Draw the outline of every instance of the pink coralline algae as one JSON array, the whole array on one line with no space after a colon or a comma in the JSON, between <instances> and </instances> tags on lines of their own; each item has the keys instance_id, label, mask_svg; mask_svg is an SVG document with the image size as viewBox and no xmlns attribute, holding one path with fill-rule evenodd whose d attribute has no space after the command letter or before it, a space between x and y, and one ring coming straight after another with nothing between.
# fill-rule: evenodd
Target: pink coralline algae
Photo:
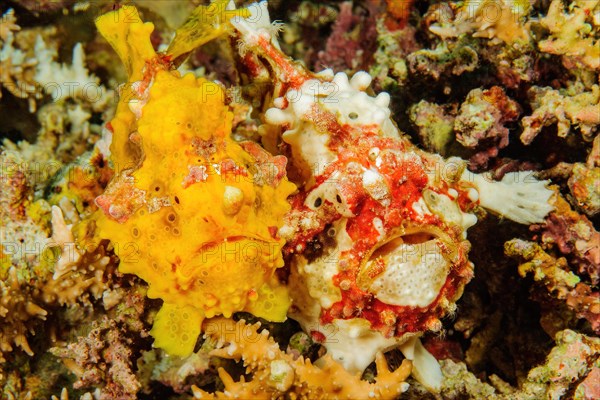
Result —
<instances>
[{"instance_id":1,"label":"pink coralline algae","mask_svg":"<svg viewBox=\"0 0 600 400\"><path fill-rule=\"evenodd\" d=\"M575 199L579 208L589 216L592 217L600 212L600 197L598 194L600 190L600 135L595 137L591 151L587 159L586 163L575 163L571 172L571 176L568 181L568 185L571 193Z\"/></svg>"},{"instance_id":2,"label":"pink coralline algae","mask_svg":"<svg viewBox=\"0 0 600 400\"><path fill-rule=\"evenodd\" d=\"M496 157L500 149L509 145L509 130L504 124L516 121L520 113L520 108L518 104L507 96L502 88L494 86L488 90L474 89L468 94L466 100L462 104L454 123L457 141L467 148L476 149L476 154L472 156L470 160L471 166L478 169L486 167L490 158Z\"/></svg>"},{"instance_id":3,"label":"pink coralline algae","mask_svg":"<svg viewBox=\"0 0 600 400\"><path fill-rule=\"evenodd\" d=\"M337 21L334 23L332 33L327 40L326 45L324 50L318 53L318 62L317 68L327 67L336 70L354 70L366 67L375 50L377 33L376 30L377 7L373 4L369 4L369 7L363 12L367 15L354 14L352 2L344 2L340 4L340 9Z\"/></svg>"},{"instance_id":4,"label":"pink coralline algae","mask_svg":"<svg viewBox=\"0 0 600 400\"><path fill-rule=\"evenodd\" d=\"M600 279L600 248L597 243L600 243L600 234L586 216L573 211L565 200L559 199L557 202L557 208L556 212L550 214L544 227L539 227L542 234L542 242L548 244L554 244L563 255L571 255L573 259L572 263L578 266L580 272L588 274L594 284L598 283Z\"/></svg>"}]
</instances>

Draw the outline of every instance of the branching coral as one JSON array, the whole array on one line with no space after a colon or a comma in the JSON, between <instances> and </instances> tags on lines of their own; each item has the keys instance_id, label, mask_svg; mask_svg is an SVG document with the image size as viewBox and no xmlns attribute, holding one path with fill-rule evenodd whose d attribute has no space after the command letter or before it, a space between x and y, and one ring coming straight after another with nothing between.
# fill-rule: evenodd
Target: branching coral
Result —
<instances>
[{"instance_id":1,"label":"branching coral","mask_svg":"<svg viewBox=\"0 0 600 400\"><path fill-rule=\"evenodd\" d=\"M535 18L529 17L532 7L529 1L514 0L498 1L485 1L442 2L431 5L423 17L423 28L430 30L431 43L430 48L437 47L438 58L445 61L446 65L458 64L450 70L447 66L441 73L451 78L450 73L458 75L466 71L475 71L470 76L482 79L480 83L489 88L491 75L495 75L494 84L501 84L508 88L517 89L521 83L534 81L538 75L540 65L532 39L535 35L531 33L531 22ZM439 71L442 64L438 61L430 67L435 71ZM419 54L431 54L432 50L419 50ZM444 53L438 51L446 48L451 50ZM444 88L446 95L449 87ZM424 64L421 69L427 70ZM452 60L458 57L458 62ZM461 66L468 69L461 70ZM475 53L476 57L469 53Z\"/></svg>"},{"instance_id":2,"label":"branching coral","mask_svg":"<svg viewBox=\"0 0 600 400\"><path fill-rule=\"evenodd\" d=\"M568 66L580 67L584 66L596 71L600 69L600 40L598 36L599 22L594 16L600 6L600 2L596 0L574 0L569 7L569 13L565 13L563 0L553 0L549 8L547 16L541 19L540 24L550 32L550 37L537 43L539 48L543 52L563 56L563 63Z\"/></svg>"},{"instance_id":3,"label":"branching coral","mask_svg":"<svg viewBox=\"0 0 600 400\"><path fill-rule=\"evenodd\" d=\"M35 79L45 92L52 96L53 101L64 101L68 99L72 99L85 102L97 110L105 106L104 102L110 98L107 94L107 89L100 85L100 80L95 76L90 74L85 64L85 55L83 50L83 46L79 43L73 48L71 65L61 64L55 61L57 57L57 51L53 46L46 43L41 36L38 36L35 45L35 52L37 60Z\"/></svg>"},{"instance_id":4,"label":"branching coral","mask_svg":"<svg viewBox=\"0 0 600 400\"><path fill-rule=\"evenodd\" d=\"M205 321L206 337L217 342L217 349L212 351L211 355L243 362L247 373L253 374L251 380L247 381L243 378L237 383L223 368L219 369L219 374L225 386L225 391L211 394L197 388L193 389L195 398L201 399L216 398L278 398L284 395L294 398L327 399L354 399L365 398L394 399L409 387L404 381L410 373L411 362L406 359L396 371L390 371L385 357L379 352L376 361L378 373L374 383L361 380L359 375L352 375L330 357L326 355L316 366L303 357L295 358L281 351L278 344L271 338L266 330L258 331L260 323L249 325L242 321L237 322L222 318Z\"/></svg>"},{"instance_id":5,"label":"branching coral","mask_svg":"<svg viewBox=\"0 0 600 400\"><path fill-rule=\"evenodd\" d=\"M27 339L27 335L34 333L34 326L37 325L36 321L46 319L47 313L43 308L36 304L34 289L26 286L19 281L16 267L11 267L6 274L0 274L0 364L6 361L3 354L11 352L15 345L19 347L29 355L34 355ZM2 379L2 369L0 366L0 379Z\"/></svg>"},{"instance_id":6,"label":"branching coral","mask_svg":"<svg viewBox=\"0 0 600 400\"><path fill-rule=\"evenodd\" d=\"M70 305L78 303L90 305L90 301L100 299L104 296L109 296L112 288L112 281L107 278L113 274L116 263L116 256L107 253L104 245L82 248L77 244L72 231L72 226L65 223L61 209L53 205L52 212L52 220L53 234L48 245L59 251L53 261L53 274L52 279L48 279L43 287L43 295L45 302L51 304L55 302L61 305ZM63 208L69 208L65 204Z\"/></svg>"},{"instance_id":7,"label":"branching coral","mask_svg":"<svg viewBox=\"0 0 600 400\"><path fill-rule=\"evenodd\" d=\"M587 218L572 210L567 202L560 197L556 197L556 211L549 215L545 227L537 228L542 231L541 240L546 246L553 245L565 257L556 257L546 252L538 244L517 239L507 242L505 249L507 255L520 257L525 261L519 268L519 272L522 276L533 272L535 281L540 281L555 298L562 301L575 312L578 318L585 318L596 332L600 332L600 293L595 286L600 281L600 251L598 247L600 235ZM543 302L544 296L538 296Z\"/></svg>"},{"instance_id":8,"label":"branching coral","mask_svg":"<svg viewBox=\"0 0 600 400\"><path fill-rule=\"evenodd\" d=\"M7 42L13 33L20 30L20 26L16 23L16 19L14 9L8 9L2 16L0 22L0 38L3 42Z\"/></svg>"},{"instance_id":9,"label":"branching coral","mask_svg":"<svg viewBox=\"0 0 600 400\"><path fill-rule=\"evenodd\" d=\"M437 9L439 22L430 26L429 30L442 38L455 37L469 33L472 33L474 37L480 37L491 39L490 43L504 42L510 44L519 41L529 41L529 33L522 21L523 17L528 14L530 7L529 1L517 0L504 0L496 1L490 0L480 1L476 0L472 1L468 0L458 9L451 19L447 13L454 13L450 7Z\"/></svg>"},{"instance_id":10,"label":"branching coral","mask_svg":"<svg viewBox=\"0 0 600 400\"><path fill-rule=\"evenodd\" d=\"M113 285L107 278L115 261L105 254L103 246L84 254L82 249L76 247L71 227L65 221L62 210L56 205L52 207L44 200L34 200L36 187L44 188L48 185L54 169L25 159L26 151L18 152L11 145L0 154L2 173L0 184L0 202L3 206L0 212L2 264L0 268L0 354L7 355L16 344L29 355L33 354L26 337L34 335L41 325L39 321L44 320L59 306L90 305L91 300L98 299L109 295ZM76 222L80 216L66 197L56 203L66 210L72 222ZM26 147L33 150L29 157L41 150L42 142ZM76 197L79 193L76 188L70 192Z\"/></svg>"},{"instance_id":11,"label":"branching coral","mask_svg":"<svg viewBox=\"0 0 600 400\"><path fill-rule=\"evenodd\" d=\"M594 85L590 91L584 91L580 86L576 85L566 90L557 90L547 87L539 87L535 86L529 89L528 93L533 111L532 115L522 118L523 131L520 137L523 144L531 144L534 139L544 127L557 124L557 133L559 137L566 137L570 132L573 126L577 126L585 138L590 140L598 129L600 122L600 86Z\"/></svg>"},{"instance_id":12,"label":"branching coral","mask_svg":"<svg viewBox=\"0 0 600 400\"><path fill-rule=\"evenodd\" d=\"M562 258L556 259L545 253L541 247L533 242L529 242L518 239L515 239L506 243L505 250L509 256L522 256L527 262L519 266L519 271L520 275L524 276L529 272L535 272L535 280L543 280L547 284L550 291L563 292L558 294L564 296L567 291L575 287L580 280L577 276L568 270L566 259Z\"/></svg>"},{"instance_id":13,"label":"branching coral","mask_svg":"<svg viewBox=\"0 0 600 400\"><path fill-rule=\"evenodd\" d=\"M13 48L14 40L14 33L20 30L19 26L16 22L16 18L13 9L10 9L0 17L0 39L2 47L0 51L0 88L4 88L14 96L20 98L28 99L30 112L36 111L36 99L42 98L32 74L37 63L35 59L28 58L24 52L17 48ZM0 91L0 100L2 95Z\"/></svg>"},{"instance_id":14,"label":"branching coral","mask_svg":"<svg viewBox=\"0 0 600 400\"><path fill-rule=\"evenodd\" d=\"M47 311L41 307L37 297L39 289L29 283L31 279L36 279L37 275L44 272L44 268L34 269L29 267L40 264L42 245L47 242L47 232L30 216L35 207L30 207L32 192L31 184L27 179L32 177L24 170L18 153L4 150L0 155L0 166L2 170L0 177L0 251L3 261L0 265L0 362L6 362L4 355L12 351L15 344L29 355L33 354L27 339L28 334L34 333L34 327L39 325L38 321L46 319Z\"/></svg>"},{"instance_id":15,"label":"branching coral","mask_svg":"<svg viewBox=\"0 0 600 400\"><path fill-rule=\"evenodd\" d=\"M53 36L56 31L41 32L36 35L30 34L22 41L30 47L15 46L17 33L20 29L16 22L14 12L11 8L0 19L0 38L2 46L0 53L1 66L0 71L0 80L2 87L11 93L14 97L28 99L30 112L35 112L37 107L37 101L41 100L45 94L50 95L53 101L63 102L68 99L76 99L77 105L70 108L69 112L73 121L77 119L87 120L92 115L86 112L90 109L96 111L106 108L106 102L110 97L110 91L100 84L100 80L95 76L90 74L85 65L85 57L81 43L74 45L72 56L72 63L69 65L56 62L58 51L56 42L42 36ZM27 32L20 32L24 37ZM35 39L35 43L28 43ZM82 109L83 104L86 110Z\"/></svg>"},{"instance_id":16,"label":"branching coral","mask_svg":"<svg viewBox=\"0 0 600 400\"><path fill-rule=\"evenodd\" d=\"M115 261L104 253L104 248L100 247L86 254L75 246L70 226L66 225L60 208L54 206L52 210L52 238L41 237L39 242L32 242L32 238L25 238L20 249L10 239L18 236L18 232L9 233L10 237L2 239L3 255L0 276L0 358L5 361L2 355L13 351L13 345L17 345L29 355L34 355L26 337L36 334L36 328L40 327L39 320L43 320L59 306L71 306L79 305L90 308L93 300L105 299L105 303L109 302L110 296L114 294L112 280L107 279L115 265ZM32 257L22 260L22 253L29 252ZM31 225L37 227L35 223L27 219ZM3 254L9 252L10 256Z\"/></svg>"}]
</instances>

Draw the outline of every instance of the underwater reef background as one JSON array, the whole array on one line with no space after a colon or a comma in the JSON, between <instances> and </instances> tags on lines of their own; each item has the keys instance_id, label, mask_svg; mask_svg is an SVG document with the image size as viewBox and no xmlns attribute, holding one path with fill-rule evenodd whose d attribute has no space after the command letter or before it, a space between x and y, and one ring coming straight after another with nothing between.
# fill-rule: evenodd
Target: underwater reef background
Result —
<instances>
[{"instance_id":1,"label":"underwater reef background","mask_svg":"<svg viewBox=\"0 0 600 400\"><path fill-rule=\"evenodd\" d=\"M479 223L468 230L475 277L467 284L454 312L443 318L441 332L423 334L422 344L439 362L443 376L442 388L435 395L410 376L401 351L391 350L367 367L360 380L330 359L316 361L326 350L294 321L270 306L239 305L241 300L201 318L229 314L211 321L216 330L206 328L183 358L153 346L161 315L166 315L171 291L148 296L148 281L162 281L142 263L123 271L125 261L136 254L119 235L136 235L135 227L125 233L96 215L104 211L117 219L132 216L139 194L126 182L114 185L120 167L109 161L110 131L114 132L131 73L94 23L107 12L134 4L141 20L153 22L148 51L166 52L177 30L204 0L145 0L139 1L7 0L0 4L0 379L1 399L183 399L237 396L243 398L368 398L370 389L389 399L600 399L600 83L600 0L489 0L460 2L416 0L269 0L270 19L280 21L279 43L282 51L314 73L327 68L350 75L364 70L373 77L371 94L389 92L393 122L417 147L444 157L462 157L472 172L488 172L498 181L511 172L530 171L537 179L549 180L557 194L553 210L541 224L521 225L478 208ZM280 250L284 240L268 234L287 210L284 200L294 190L286 178L278 144L263 130L261 116L275 86L270 74L255 74L238 52L238 39L230 28L182 58L179 69L204 79L189 85L213 85L222 95L225 104L208 105L200 123L219 133L228 157L245 162L267 158L282 168L276 179L260 189L244 187L265 205L258 208L254 236ZM156 118L147 120L146 126L158 126L187 109L167 106L181 95L168 92L170 82L156 80L153 90L164 95L164 103L148 103ZM266 293L280 299L278 278L284 283L288 260L278 255L259 280ZM243 208L232 188L221 222ZM148 264L170 245L185 254L185 246L164 241L143 262ZM176 223L204 232L191 213ZM206 178L205 171L189 169L189 186ZM140 168L140 179L154 189L156 176ZM108 206L125 191L128 199L118 211ZM217 283L211 294L214 298L233 296ZM153 214L172 230L164 208ZM140 154L117 153L124 163ZM298 180L288 162L288 179ZM203 200L209 208L215 199L207 195ZM155 147L167 146L158 134ZM252 2L237 1L238 9ZM223 272L222 279L237 279ZM255 279L249 271L242 279Z\"/></svg>"}]
</instances>

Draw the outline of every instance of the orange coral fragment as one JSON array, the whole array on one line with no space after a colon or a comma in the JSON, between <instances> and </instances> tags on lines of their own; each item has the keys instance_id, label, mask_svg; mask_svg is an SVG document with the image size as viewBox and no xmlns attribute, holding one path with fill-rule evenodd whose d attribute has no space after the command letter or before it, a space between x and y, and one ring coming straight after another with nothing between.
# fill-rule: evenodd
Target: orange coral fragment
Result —
<instances>
[{"instance_id":1,"label":"orange coral fragment","mask_svg":"<svg viewBox=\"0 0 600 400\"><path fill-rule=\"evenodd\" d=\"M328 399L358 399L362 398L395 399L409 387L404 381L411 372L412 366L410 360L404 360L401 366L394 371L390 370L384 355L379 352L376 357L377 375L374 383L361 380L359 374L351 374L327 354L314 365L309 359L297 358L280 350L278 345L265 329L258 333L261 323L249 325L242 320L238 322L224 318L215 318L204 323L205 336L217 342L217 349L212 351L211 355L243 362L247 373L252 374L252 379L247 381L243 376L238 383L223 369L219 368L219 375L225 386L225 391L211 394L193 386L194 397L198 399L253 398L275 398L284 394L293 398Z\"/></svg>"},{"instance_id":2,"label":"orange coral fragment","mask_svg":"<svg viewBox=\"0 0 600 400\"><path fill-rule=\"evenodd\" d=\"M413 4L414 0L404 0L400 1L396 0L386 0L387 6L387 11L393 18L395 23L396 21L399 28L403 28L407 24Z\"/></svg>"}]
</instances>

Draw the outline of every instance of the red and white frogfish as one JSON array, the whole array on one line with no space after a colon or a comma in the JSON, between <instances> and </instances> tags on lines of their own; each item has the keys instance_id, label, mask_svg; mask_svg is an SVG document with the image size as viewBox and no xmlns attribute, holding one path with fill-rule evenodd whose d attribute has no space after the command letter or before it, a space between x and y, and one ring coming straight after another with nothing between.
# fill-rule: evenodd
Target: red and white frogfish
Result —
<instances>
[{"instance_id":1,"label":"red and white frogfish","mask_svg":"<svg viewBox=\"0 0 600 400\"><path fill-rule=\"evenodd\" d=\"M271 129L278 127L292 167L299 172L299 191L291 199L292 208L278 234L287 240L284 252L290 264L289 287L293 302L289 313L315 340L323 344L332 357L351 371L362 372L375 358L377 352L399 347L407 358L413 360L413 376L431 390L439 389L442 377L438 363L417 339L424 332L442 330L441 318L453 312L466 284L473 278L474 268L468 257L470 246L466 231L478 221L473 210L480 207L522 224L540 223L553 208L551 204L552 191L528 172L507 173L501 181L494 181L487 175L468 172L465 161L458 158L446 159L419 149L400 132L390 117L390 95L383 92L374 97L366 93L372 78L367 72L359 72L350 78L343 72L335 74L330 69L314 74L281 53L275 37L276 26L271 25L265 1L251 6L252 17L231 20L241 38L240 50L250 70L262 75L266 71L260 60L267 60L275 85L274 101L263 117Z\"/></svg>"}]
</instances>

